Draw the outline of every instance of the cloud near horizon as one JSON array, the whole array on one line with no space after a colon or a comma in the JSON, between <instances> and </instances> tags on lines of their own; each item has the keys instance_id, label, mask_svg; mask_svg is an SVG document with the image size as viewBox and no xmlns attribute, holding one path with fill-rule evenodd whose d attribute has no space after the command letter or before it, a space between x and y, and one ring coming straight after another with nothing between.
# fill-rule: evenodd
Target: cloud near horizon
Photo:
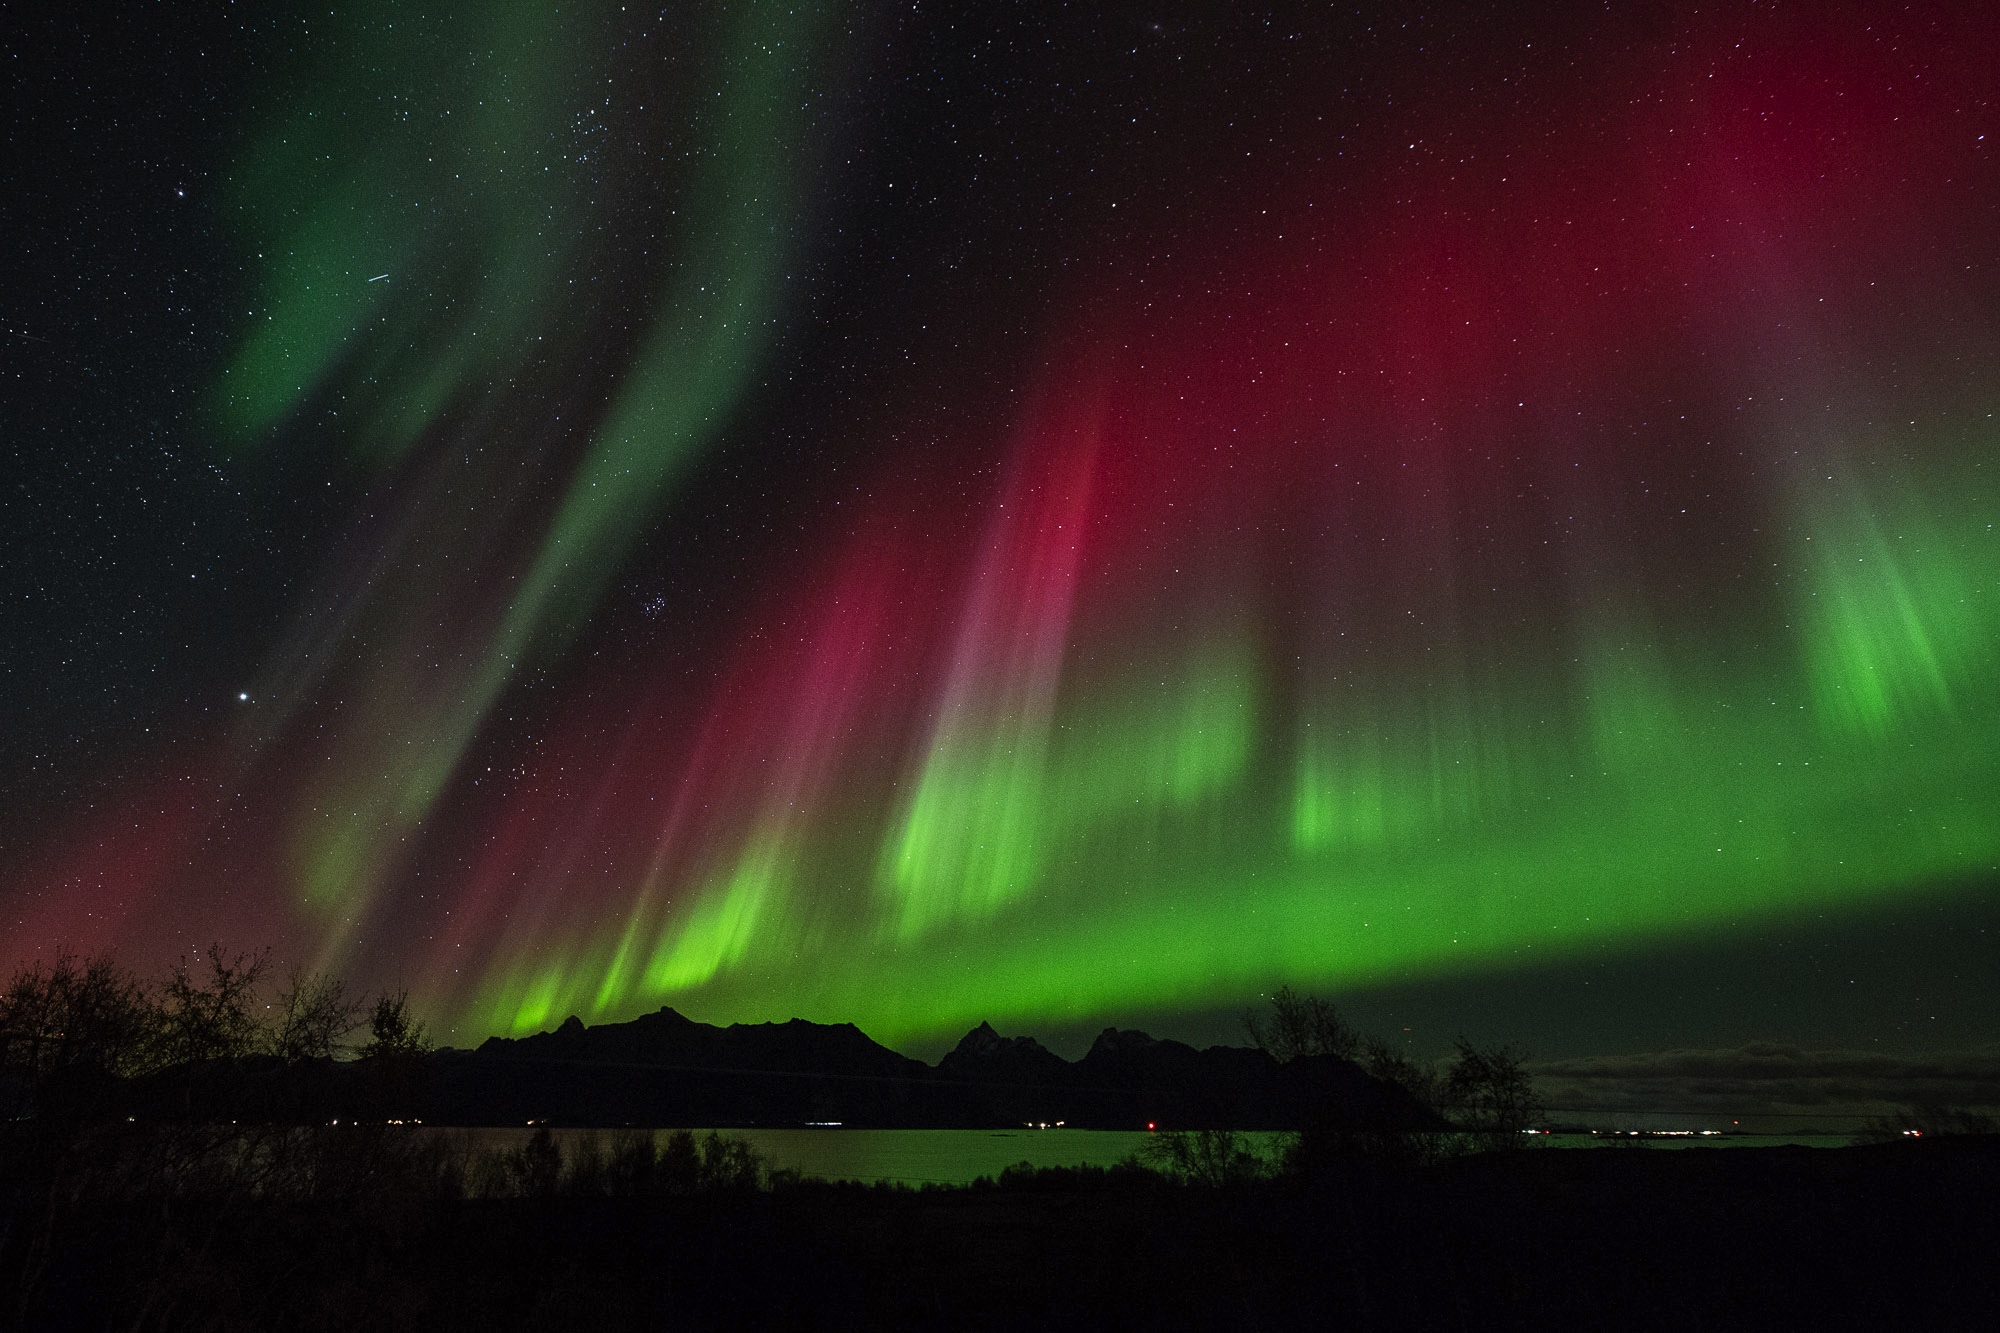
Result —
<instances>
[{"instance_id":1,"label":"cloud near horizon","mask_svg":"<svg viewBox=\"0 0 2000 1333\"><path fill-rule=\"evenodd\" d=\"M1533 1062L1530 1066L1545 1102L1554 1111L1654 1112L1696 1114L1878 1114L1895 1108L1918 1106L1975 1109L2000 1107L2000 1046L1907 1057L1852 1050L1807 1050L1777 1042L1755 1042L1731 1049L1690 1049Z\"/></svg>"}]
</instances>

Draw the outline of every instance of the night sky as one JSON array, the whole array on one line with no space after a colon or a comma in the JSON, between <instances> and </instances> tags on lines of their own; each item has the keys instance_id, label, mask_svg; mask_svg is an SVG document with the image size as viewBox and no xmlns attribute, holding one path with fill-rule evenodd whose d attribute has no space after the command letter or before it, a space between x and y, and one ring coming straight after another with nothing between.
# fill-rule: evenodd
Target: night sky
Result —
<instances>
[{"instance_id":1,"label":"night sky","mask_svg":"<svg viewBox=\"0 0 2000 1333\"><path fill-rule=\"evenodd\" d=\"M1239 6L479 4L91 6L10 26L0 314L0 960L108 950L146 970L216 940L409 992L446 1041L629 1018L668 1004L705 1021L851 1020L882 1041L931 1055L982 1019L1062 1045L1111 1022L1199 1040L1233 1039L1233 1013L1287 982L1430 1049L1461 1031L1566 1058L1765 1042L1899 1057L2000 1047L2000 36L1985 4L1369 7L1306 19Z\"/></svg>"}]
</instances>

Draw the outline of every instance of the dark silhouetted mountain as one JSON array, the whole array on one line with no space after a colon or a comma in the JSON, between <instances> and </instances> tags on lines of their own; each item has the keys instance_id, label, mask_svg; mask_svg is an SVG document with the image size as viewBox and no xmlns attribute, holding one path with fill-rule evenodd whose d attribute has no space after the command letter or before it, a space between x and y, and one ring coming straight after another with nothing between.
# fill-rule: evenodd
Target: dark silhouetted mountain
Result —
<instances>
[{"instance_id":1,"label":"dark silhouetted mountain","mask_svg":"<svg viewBox=\"0 0 2000 1333\"><path fill-rule=\"evenodd\" d=\"M875 1043L852 1024L824 1025L800 1020L716 1028L664 1008L631 1021L589 1026L573 1016L552 1031L521 1038L491 1038L474 1050L289 1066L267 1056L178 1067L138 1080L120 1102L145 1118L287 1122L404 1118L459 1125L742 1126L835 1123L857 1126L967 1128L1062 1122L1073 1127L1283 1129L1326 1123L1406 1129L1431 1123L1423 1107L1348 1061L1319 1056L1280 1066L1262 1050L1234 1047L1196 1048L1134 1031L1107 1029L1079 1062L1066 1061L1029 1036L1004 1037L982 1022L933 1068Z\"/></svg>"},{"instance_id":2,"label":"dark silhouetted mountain","mask_svg":"<svg viewBox=\"0 0 2000 1333\"><path fill-rule=\"evenodd\" d=\"M937 1073L943 1078L979 1083L1017 1084L1027 1086L1063 1086L1070 1082L1074 1067L1030 1037L1001 1037L984 1021L938 1062Z\"/></svg>"},{"instance_id":3,"label":"dark silhouetted mountain","mask_svg":"<svg viewBox=\"0 0 2000 1333\"><path fill-rule=\"evenodd\" d=\"M1279 1064L1260 1049L1217 1046L1199 1050L1178 1041L1156 1039L1143 1032L1106 1028L1078 1064L1079 1083L1097 1092L1099 1106L1125 1105L1136 1118L1165 1125L1288 1127L1296 1122L1296 1113L1280 1093L1282 1082Z\"/></svg>"},{"instance_id":4,"label":"dark silhouetted mountain","mask_svg":"<svg viewBox=\"0 0 2000 1333\"><path fill-rule=\"evenodd\" d=\"M861 1075L884 1078L922 1078L930 1068L875 1043L852 1024L823 1025L795 1019L783 1024L733 1025L724 1029L693 1021L665 1006L659 1011L628 1022L588 1027L573 1015L555 1031L517 1039L493 1037L478 1047L477 1056L490 1060L584 1063L599 1066L630 1063L652 1066L671 1065L694 1069Z\"/></svg>"},{"instance_id":5,"label":"dark silhouetted mountain","mask_svg":"<svg viewBox=\"0 0 2000 1333\"><path fill-rule=\"evenodd\" d=\"M1103 1128L1178 1127L1291 1128L1331 1114L1342 1121L1407 1127L1429 1122L1412 1100L1348 1062L1320 1056L1281 1067L1263 1051L1236 1047L1195 1048L1138 1032L1107 1029L1079 1062L1065 1061L1030 1037L1005 1037L983 1022L933 1068L879 1046L851 1024L827 1026L801 1020L717 1028L665 1008L632 1021L589 1027L573 1017L554 1031L520 1039L493 1038L471 1052L442 1051L432 1060L430 1120L447 1123L716 1125L835 1123L892 1127L979 1127L1044 1122Z\"/></svg>"},{"instance_id":6,"label":"dark silhouetted mountain","mask_svg":"<svg viewBox=\"0 0 2000 1333\"><path fill-rule=\"evenodd\" d=\"M835 1122L890 1125L921 1123L931 1068L882 1047L850 1024L822 1025L799 1020L722 1028L691 1021L669 1007L629 1022L588 1027L573 1017L554 1031L520 1039L492 1038L472 1052L441 1052L434 1058L433 1115L444 1123L521 1123L544 1120L560 1124L730 1125Z\"/></svg>"}]
</instances>

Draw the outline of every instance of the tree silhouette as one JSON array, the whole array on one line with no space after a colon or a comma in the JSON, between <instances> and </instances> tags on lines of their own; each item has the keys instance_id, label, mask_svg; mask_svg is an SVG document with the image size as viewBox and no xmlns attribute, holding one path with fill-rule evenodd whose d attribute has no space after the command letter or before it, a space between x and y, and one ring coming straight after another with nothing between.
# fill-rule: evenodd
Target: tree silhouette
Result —
<instances>
[{"instance_id":1,"label":"tree silhouette","mask_svg":"<svg viewBox=\"0 0 2000 1333\"><path fill-rule=\"evenodd\" d=\"M1527 1146L1525 1135L1546 1113L1536 1094L1522 1054L1504 1045L1481 1050L1461 1036L1456 1043L1457 1054L1442 1080L1440 1106L1470 1140L1468 1146L1489 1150L1507 1150Z\"/></svg>"},{"instance_id":2,"label":"tree silhouette","mask_svg":"<svg viewBox=\"0 0 2000 1333\"><path fill-rule=\"evenodd\" d=\"M360 1052L364 1058L395 1059L426 1054L434 1049L425 1026L411 1010L406 992L400 992L392 996L387 994L378 997L369 1021L370 1037Z\"/></svg>"},{"instance_id":3,"label":"tree silhouette","mask_svg":"<svg viewBox=\"0 0 2000 1333\"><path fill-rule=\"evenodd\" d=\"M277 1024L270 1036L270 1051L289 1063L334 1058L346 1052L345 1039L360 1025L364 1002L349 996L342 981L328 974L294 971L277 1003Z\"/></svg>"},{"instance_id":4,"label":"tree silhouette","mask_svg":"<svg viewBox=\"0 0 2000 1333\"><path fill-rule=\"evenodd\" d=\"M1281 1065L1302 1057L1325 1055L1352 1060L1360 1049L1362 1039L1329 1002L1317 996L1301 995L1285 984L1271 997L1269 1014L1253 1009L1245 1012L1242 1021L1252 1044L1271 1055Z\"/></svg>"},{"instance_id":5,"label":"tree silhouette","mask_svg":"<svg viewBox=\"0 0 2000 1333\"><path fill-rule=\"evenodd\" d=\"M184 956L176 962L162 989L156 1036L158 1064L169 1065L245 1056L258 1048L261 1027L256 1004L258 986L269 964L269 950L227 956L218 942L207 950L205 967Z\"/></svg>"},{"instance_id":6,"label":"tree silhouette","mask_svg":"<svg viewBox=\"0 0 2000 1333\"><path fill-rule=\"evenodd\" d=\"M51 962L17 970L0 998L0 1116L28 1114L44 1118L76 1119L107 1110L113 1081L142 1071L152 1055L157 1025L156 1001L145 984L104 957L83 962L66 952Z\"/></svg>"},{"instance_id":7,"label":"tree silhouette","mask_svg":"<svg viewBox=\"0 0 2000 1333\"><path fill-rule=\"evenodd\" d=\"M370 1036L359 1052L369 1067L368 1079L375 1114L386 1119L416 1118L425 1102L424 1090L427 1072L427 1057L433 1049L424 1024L412 1013L406 992L378 996L369 1021Z\"/></svg>"},{"instance_id":8,"label":"tree silhouette","mask_svg":"<svg viewBox=\"0 0 2000 1333\"><path fill-rule=\"evenodd\" d=\"M1293 1169L1307 1169L1353 1153L1420 1164L1461 1151L1527 1147L1524 1133L1545 1114L1522 1055L1507 1046L1480 1049L1461 1036L1452 1063L1441 1072L1377 1036L1361 1034L1346 1022L1330 1002L1281 986L1271 998L1269 1012L1247 1011L1242 1020L1253 1042L1282 1064L1307 1057L1330 1056L1358 1062L1369 1075L1407 1095L1407 1102L1348 1105L1336 1101L1306 1110L1306 1123L1288 1154Z\"/></svg>"},{"instance_id":9,"label":"tree silhouette","mask_svg":"<svg viewBox=\"0 0 2000 1333\"><path fill-rule=\"evenodd\" d=\"M1243 1184L1269 1176L1272 1166L1252 1149L1250 1141L1235 1131L1223 1129L1202 1129L1189 1131L1161 1131L1150 1135L1134 1156L1138 1163L1183 1183L1215 1188Z\"/></svg>"}]
</instances>

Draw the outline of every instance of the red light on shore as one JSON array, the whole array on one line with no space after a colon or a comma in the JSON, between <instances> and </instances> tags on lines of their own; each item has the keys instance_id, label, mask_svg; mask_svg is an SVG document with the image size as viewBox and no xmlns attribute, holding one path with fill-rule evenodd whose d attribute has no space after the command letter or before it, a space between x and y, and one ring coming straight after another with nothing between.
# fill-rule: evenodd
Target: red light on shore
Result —
<instances>
[{"instance_id":1,"label":"red light on shore","mask_svg":"<svg viewBox=\"0 0 2000 1333\"><path fill-rule=\"evenodd\" d=\"M1147 1121L1146 1129L1150 1132L1154 1131L1156 1127L1155 1122L1151 1121Z\"/></svg>"}]
</instances>

